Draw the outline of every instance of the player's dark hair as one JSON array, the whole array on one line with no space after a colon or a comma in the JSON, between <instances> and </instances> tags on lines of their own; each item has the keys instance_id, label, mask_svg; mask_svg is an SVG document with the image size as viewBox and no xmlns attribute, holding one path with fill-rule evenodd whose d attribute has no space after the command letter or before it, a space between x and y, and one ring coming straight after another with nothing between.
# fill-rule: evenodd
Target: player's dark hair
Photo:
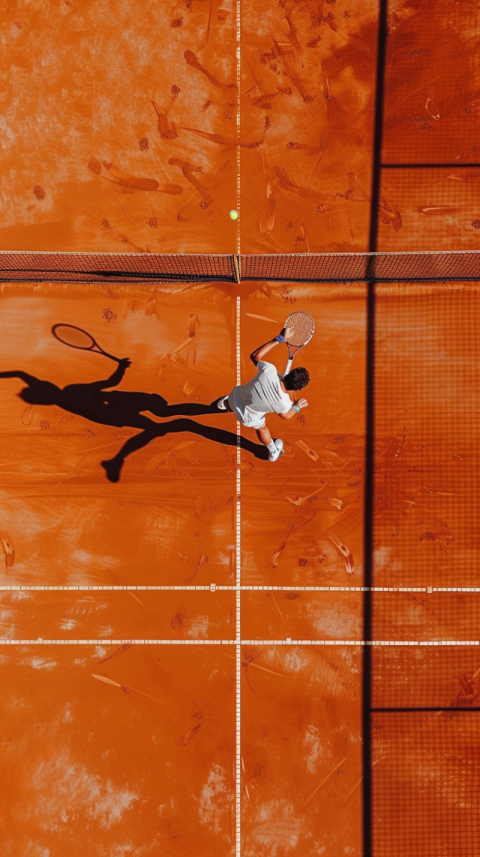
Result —
<instances>
[{"instance_id":1,"label":"player's dark hair","mask_svg":"<svg viewBox=\"0 0 480 857\"><path fill-rule=\"evenodd\" d=\"M304 367L296 367L287 374L282 380L286 390L293 391L298 391L304 388L308 384L310 379L309 372Z\"/></svg>"}]
</instances>

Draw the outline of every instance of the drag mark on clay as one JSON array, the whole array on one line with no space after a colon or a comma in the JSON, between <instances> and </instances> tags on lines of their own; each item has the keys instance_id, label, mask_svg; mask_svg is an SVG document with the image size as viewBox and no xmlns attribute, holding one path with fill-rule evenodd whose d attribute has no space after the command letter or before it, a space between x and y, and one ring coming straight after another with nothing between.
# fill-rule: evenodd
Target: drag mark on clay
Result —
<instances>
[{"instance_id":1,"label":"drag mark on clay","mask_svg":"<svg viewBox=\"0 0 480 857\"><path fill-rule=\"evenodd\" d=\"M207 208L213 201L213 199L207 190L198 180L194 175L194 173L203 173L202 167L196 167L178 158L170 158L168 162L170 166L176 166L180 168L185 177L193 186L201 197L203 201L199 204L203 208Z\"/></svg>"},{"instance_id":2,"label":"drag mark on clay","mask_svg":"<svg viewBox=\"0 0 480 857\"><path fill-rule=\"evenodd\" d=\"M345 568L348 574L352 574L355 570L353 557L351 552L340 537L335 534L336 533L331 532L328 536L329 539L343 557L345 562Z\"/></svg>"},{"instance_id":3,"label":"drag mark on clay","mask_svg":"<svg viewBox=\"0 0 480 857\"><path fill-rule=\"evenodd\" d=\"M131 591L127 590L127 593L135 600L145 609L148 609L144 603L135 595L131 592Z\"/></svg>"},{"instance_id":4,"label":"drag mark on clay","mask_svg":"<svg viewBox=\"0 0 480 857\"><path fill-rule=\"evenodd\" d=\"M88 456L82 456L77 463L74 468L74 472L76 476L80 476L84 470L88 461Z\"/></svg>"},{"instance_id":5,"label":"drag mark on clay","mask_svg":"<svg viewBox=\"0 0 480 857\"><path fill-rule=\"evenodd\" d=\"M100 665L104 663L117 656L122 654L132 647L132 644L124 644L117 649L110 655L97 663Z\"/></svg>"},{"instance_id":6,"label":"drag mark on clay","mask_svg":"<svg viewBox=\"0 0 480 857\"><path fill-rule=\"evenodd\" d=\"M297 299L292 293L293 289L286 287L281 288L278 293L281 298L284 302L284 303L291 304L295 303Z\"/></svg>"},{"instance_id":7,"label":"drag mark on clay","mask_svg":"<svg viewBox=\"0 0 480 857\"><path fill-rule=\"evenodd\" d=\"M395 232L399 232L403 225L403 224L400 212L395 208L390 206L382 196L378 209L381 221L386 225L390 225L391 224Z\"/></svg>"},{"instance_id":8,"label":"drag mark on clay","mask_svg":"<svg viewBox=\"0 0 480 857\"><path fill-rule=\"evenodd\" d=\"M342 764L346 761L347 757L344 757L331 771L320 783L309 797L302 806L303 810L307 805L317 793L319 790L329 779Z\"/></svg>"},{"instance_id":9,"label":"drag mark on clay","mask_svg":"<svg viewBox=\"0 0 480 857\"><path fill-rule=\"evenodd\" d=\"M280 25L283 31L294 47L300 53L302 49L299 41L297 35L297 31L287 14L280 22Z\"/></svg>"},{"instance_id":10,"label":"drag mark on clay","mask_svg":"<svg viewBox=\"0 0 480 857\"><path fill-rule=\"evenodd\" d=\"M348 199L353 202L362 201L366 202L370 202L370 197L356 179L356 174L353 172L347 174L350 183L353 187L347 191ZM354 197L353 192L355 188L359 191L360 195L359 197ZM347 195L344 197L347 198Z\"/></svg>"},{"instance_id":11,"label":"drag mark on clay","mask_svg":"<svg viewBox=\"0 0 480 857\"><path fill-rule=\"evenodd\" d=\"M21 417L23 425L28 426L32 424L35 406L30 404L22 413L22 417Z\"/></svg>"},{"instance_id":12,"label":"drag mark on clay","mask_svg":"<svg viewBox=\"0 0 480 857\"><path fill-rule=\"evenodd\" d=\"M176 354L180 351L185 347L189 345L191 340L190 335L189 338L183 341L180 345L176 347L172 353L172 354Z\"/></svg>"},{"instance_id":13,"label":"drag mark on clay","mask_svg":"<svg viewBox=\"0 0 480 857\"><path fill-rule=\"evenodd\" d=\"M187 324L188 328L189 336L191 338L196 336L196 329L198 325L199 327L200 322L197 313L193 313L189 315Z\"/></svg>"},{"instance_id":14,"label":"drag mark on clay","mask_svg":"<svg viewBox=\"0 0 480 857\"><path fill-rule=\"evenodd\" d=\"M280 546L273 554L267 563L267 567L276 568L291 536L301 528L311 522L316 515L316 510L312 510L314 511L307 517L300 521L296 526L293 521L285 537Z\"/></svg>"},{"instance_id":15,"label":"drag mark on clay","mask_svg":"<svg viewBox=\"0 0 480 857\"><path fill-rule=\"evenodd\" d=\"M292 182L283 168L274 167L274 171L277 178L279 187L303 198L318 200L318 193L298 186ZM325 211L329 210L325 204L322 204L318 207L321 211Z\"/></svg>"},{"instance_id":16,"label":"drag mark on clay","mask_svg":"<svg viewBox=\"0 0 480 857\"><path fill-rule=\"evenodd\" d=\"M268 93L264 91L256 80L256 85L262 94L250 100L251 105L262 110L270 110L272 107L271 103L272 99L282 95L291 95L292 91L291 88L277 87L276 91Z\"/></svg>"},{"instance_id":17,"label":"drag mark on clay","mask_svg":"<svg viewBox=\"0 0 480 857\"><path fill-rule=\"evenodd\" d=\"M149 299L145 308L145 316L152 317L156 312L157 301L156 298L157 289L154 288L149 297Z\"/></svg>"},{"instance_id":18,"label":"drag mark on clay","mask_svg":"<svg viewBox=\"0 0 480 857\"><path fill-rule=\"evenodd\" d=\"M225 703L226 700L230 694L230 687L225 695L218 705L210 705L207 707L211 710L208 712L197 711L193 716L199 722L185 732L180 738L180 742L185 746L198 732L202 725L212 720L212 718L216 717L219 710Z\"/></svg>"},{"instance_id":19,"label":"drag mark on clay","mask_svg":"<svg viewBox=\"0 0 480 857\"><path fill-rule=\"evenodd\" d=\"M152 476L156 473L161 464L165 464L165 453L161 454L156 454L150 458L145 466L145 470Z\"/></svg>"},{"instance_id":20,"label":"drag mark on clay","mask_svg":"<svg viewBox=\"0 0 480 857\"><path fill-rule=\"evenodd\" d=\"M13 567L15 560L15 550L11 540L6 533L0 530L0 540L4 552L5 562L5 568L7 569Z\"/></svg>"},{"instance_id":21,"label":"drag mark on clay","mask_svg":"<svg viewBox=\"0 0 480 857\"><path fill-rule=\"evenodd\" d=\"M463 182L469 182L477 180L480 176L480 172L475 173L469 172L471 173L460 175L462 174L456 175L452 174L445 177L450 180L458 181Z\"/></svg>"},{"instance_id":22,"label":"drag mark on clay","mask_svg":"<svg viewBox=\"0 0 480 857\"><path fill-rule=\"evenodd\" d=\"M308 91L307 81L303 80L296 70L294 69L286 59L286 53L274 39L275 51L278 57L282 57L282 61L287 75L290 79L305 103L312 103L316 97ZM316 88L312 83L311 85L311 89Z\"/></svg>"},{"instance_id":23,"label":"drag mark on clay","mask_svg":"<svg viewBox=\"0 0 480 857\"><path fill-rule=\"evenodd\" d=\"M156 180L133 176L116 167L113 163L104 161L103 165L114 179L115 183L140 190L153 191L175 195L183 193L183 188L175 184L164 184L160 185Z\"/></svg>"},{"instance_id":24,"label":"drag mark on clay","mask_svg":"<svg viewBox=\"0 0 480 857\"><path fill-rule=\"evenodd\" d=\"M213 85L222 89L236 89L236 84L225 84L209 72L205 67L201 65L195 54L190 50L186 50L184 54L184 58L189 65L198 70L208 78L209 82Z\"/></svg>"},{"instance_id":25,"label":"drag mark on clay","mask_svg":"<svg viewBox=\"0 0 480 857\"><path fill-rule=\"evenodd\" d=\"M141 690L131 686L122 684L106 677L95 674L91 674L92 677L107 684L117 687L121 688L126 694L131 690L153 700L158 702L166 707L171 708L171 706L166 703L158 698L151 695Z\"/></svg>"},{"instance_id":26,"label":"drag mark on clay","mask_svg":"<svg viewBox=\"0 0 480 857\"><path fill-rule=\"evenodd\" d=\"M333 507L339 510L343 509L343 505L342 501L335 498L325 498L328 503Z\"/></svg>"},{"instance_id":27,"label":"drag mark on clay","mask_svg":"<svg viewBox=\"0 0 480 857\"><path fill-rule=\"evenodd\" d=\"M273 230L275 222L276 200L273 195L273 190L269 181L266 182L266 194L268 202L267 208L261 213L259 220L259 230L261 234L270 234Z\"/></svg>"},{"instance_id":28,"label":"drag mark on clay","mask_svg":"<svg viewBox=\"0 0 480 857\"><path fill-rule=\"evenodd\" d=\"M170 476L177 478L183 477L192 480L191 474L190 474L182 468L178 466L177 461L177 457L172 451L165 453L165 464L169 472ZM195 484L199 487L199 483L195 483Z\"/></svg>"},{"instance_id":29,"label":"drag mark on clay","mask_svg":"<svg viewBox=\"0 0 480 857\"><path fill-rule=\"evenodd\" d=\"M282 323L277 320L275 320L271 318L246 312L245 315L249 317L264 321L271 322L276 324L280 324Z\"/></svg>"},{"instance_id":30,"label":"drag mark on clay","mask_svg":"<svg viewBox=\"0 0 480 857\"><path fill-rule=\"evenodd\" d=\"M317 461L319 459L319 455L305 442L303 440L299 440L295 442L297 446L305 452L313 461Z\"/></svg>"},{"instance_id":31,"label":"drag mark on clay","mask_svg":"<svg viewBox=\"0 0 480 857\"><path fill-rule=\"evenodd\" d=\"M244 148L257 148L262 145L263 139L256 141L239 141L235 138L232 138L225 135L206 132L194 128L184 127L181 129L195 134L211 142L227 147L234 147L238 145Z\"/></svg>"},{"instance_id":32,"label":"drag mark on clay","mask_svg":"<svg viewBox=\"0 0 480 857\"><path fill-rule=\"evenodd\" d=\"M197 734L203 723L200 723L195 726L189 729L181 736L180 741L185 747L189 741Z\"/></svg>"},{"instance_id":33,"label":"drag mark on clay","mask_svg":"<svg viewBox=\"0 0 480 857\"><path fill-rule=\"evenodd\" d=\"M88 164L88 168L96 175L100 175L101 173L101 164L95 157L91 158Z\"/></svg>"},{"instance_id":34,"label":"drag mark on clay","mask_svg":"<svg viewBox=\"0 0 480 857\"><path fill-rule=\"evenodd\" d=\"M355 784L353 788L349 793L345 799L343 804L346 804L349 799L354 792L358 787L363 780L363 774L360 778ZM381 761L386 758L386 755L378 759L371 765L371 769L372 769Z\"/></svg>"},{"instance_id":35,"label":"drag mark on clay","mask_svg":"<svg viewBox=\"0 0 480 857\"><path fill-rule=\"evenodd\" d=\"M434 120L440 120L440 115L439 110L437 106L430 97L427 97L425 107L426 109Z\"/></svg>"},{"instance_id":36,"label":"drag mark on clay","mask_svg":"<svg viewBox=\"0 0 480 857\"><path fill-rule=\"evenodd\" d=\"M285 678L285 675L264 667L250 660L247 660L246 665L249 666L254 667L258 669L279 677ZM236 659L234 656L224 653L224 656L236 661Z\"/></svg>"},{"instance_id":37,"label":"drag mark on clay","mask_svg":"<svg viewBox=\"0 0 480 857\"><path fill-rule=\"evenodd\" d=\"M224 135L211 133L188 127L184 127L181 129L195 134L213 143L228 147L233 147L237 145L237 140Z\"/></svg>"},{"instance_id":38,"label":"drag mark on clay","mask_svg":"<svg viewBox=\"0 0 480 857\"><path fill-rule=\"evenodd\" d=\"M174 123L169 124L166 112L162 112L156 103L152 100L152 104L158 116L158 129L161 139L167 139L172 140L176 138L177 136L176 128Z\"/></svg>"},{"instance_id":39,"label":"drag mark on clay","mask_svg":"<svg viewBox=\"0 0 480 857\"><path fill-rule=\"evenodd\" d=\"M456 213L460 211L460 209L456 207L448 206L433 206L431 207L423 207L418 208L418 212L428 215L446 215Z\"/></svg>"},{"instance_id":40,"label":"drag mark on clay","mask_svg":"<svg viewBox=\"0 0 480 857\"><path fill-rule=\"evenodd\" d=\"M271 593L267 594L267 598L269 594L271 594L272 599L275 606L284 624L288 627L288 624L282 612L281 611L278 603L274 593L273 592Z\"/></svg>"},{"instance_id":41,"label":"drag mark on clay","mask_svg":"<svg viewBox=\"0 0 480 857\"><path fill-rule=\"evenodd\" d=\"M199 540L199 544L198 559L193 571L184 581L184 585L190 584L197 576L199 571L202 566L207 564L209 560L208 556L204 555L202 545L202 540L201 536L199 532L195 533L195 535Z\"/></svg>"},{"instance_id":42,"label":"drag mark on clay","mask_svg":"<svg viewBox=\"0 0 480 857\"><path fill-rule=\"evenodd\" d=\"M186 396L190 396L194 389L194 385L191 376L195 368L196 356L196 329L199 324L198 314L192 313L187 320L187 325L189 336L189 343L187 353L187 372L188 376L184 386L183 391Z\"/></svg>"},{"instance_id":43,"label":"drag mark on clay","mask_svg":"<svg viewBox=\"0 0 480 857\"><path fill-rule=\"evenodd\" d=\"M124 213L133 224L134 222L128 211L122 206L120 206L122 210Z\"/></svg>"},{"instance_id":44,"label":"drag mark on clay","mask_svg":"<svg viewBox=\"0 0 480 857\"><path fill-rule=\"evenodd\" d=\"M298 497L294 499L287 496L284 498L288 500L293 504L299 506L301 505L309 499L319 493L322 489L323 488L320 488L305 497Z\"/></svg>"}]
</instances>

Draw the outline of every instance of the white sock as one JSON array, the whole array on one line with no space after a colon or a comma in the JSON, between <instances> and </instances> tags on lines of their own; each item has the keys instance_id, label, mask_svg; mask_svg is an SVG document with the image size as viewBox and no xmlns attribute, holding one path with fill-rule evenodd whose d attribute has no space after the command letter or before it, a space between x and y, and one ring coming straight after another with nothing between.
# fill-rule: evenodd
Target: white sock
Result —
<instances>
[{"instance_id":1,"label":"white sock","mask_svg":"<svg viewBox=\"0 0 480 857\"><path fill-rule=\"evenodd\" d=\"M274 452L276 451L276 446L273 440L271 440L271 441L267 446L268 450L273 453Z\"/></svg>"}]
</instances>

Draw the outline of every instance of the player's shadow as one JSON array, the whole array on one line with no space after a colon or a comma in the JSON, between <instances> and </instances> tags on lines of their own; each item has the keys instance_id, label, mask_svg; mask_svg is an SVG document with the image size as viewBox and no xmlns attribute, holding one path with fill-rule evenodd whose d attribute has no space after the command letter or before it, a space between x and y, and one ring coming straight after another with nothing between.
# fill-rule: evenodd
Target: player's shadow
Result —
<instances>
[{"instance_id":1,"label":"player's shadow","mask_svg":"<svg viewBox=\"0 0 480 857\"><path fill-rule=\"evenodd\" d=\"M120 360L116 369L109 378L89 383L68 385L63 388L22 371L0 371L0 378L19 378L28 385L18 394L22 400L33 405L56 405L64 410L94 422L115 427L128 427L140 429L139 433L129 438L113 459L101 461L110 482L118 482L123 464L127 457L150 443L154 439L171 433L192 432L216 443L237 447L237 433L197 423L191 419L182 418L159 424L142 412L148 412L160 418L177 417L190 417L211 414L221 415L229 412L219 410L214 402L210 404L183 403L170 405L161 395L141 392L108 390L120 384L130 360ZM260 459L269 459L266 447L241 437L240 447Z\"/></svg>"}]
</instances>

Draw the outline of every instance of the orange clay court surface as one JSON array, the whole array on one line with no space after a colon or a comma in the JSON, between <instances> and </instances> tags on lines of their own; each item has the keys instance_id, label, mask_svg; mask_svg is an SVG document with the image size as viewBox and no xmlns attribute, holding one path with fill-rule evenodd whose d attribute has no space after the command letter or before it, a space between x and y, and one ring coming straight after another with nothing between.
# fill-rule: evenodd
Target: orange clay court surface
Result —
<instances>
[{"instance_id":1,"label":"orange clay court surface","mask_svg":"<svg viewBox=\"0 0 480 857\"><path fill-rule=\"evenodd\" d=\"M363 857L362 702L364 687L364 546L368 284L223 283L105 285L3 283L0 296L0 645L2 767L1 838L4 857ZM479 7L473 0L402 0L388 5L383 103L375 92L379 0L190 0L125 4L121 0L26 2L2 9L2 122L0 250L160 253L315 253L368 251L375 115L383 115L381 189L376 221L378 250L476 250L480 236L480 126ZM479 710L480 705L478 424L479 284L412 284L376 286L372 608L371 641L392 643L371 648L372 857L475 857L480 851L478 823ZM211 404L254 375L249 353L279 332L295 309L314 316L316 335L293 364L309 369L308 407L287 424L269 416L273 437L283 437L286 453L273 465L254 434ZM60 323L82 327L111 355L132 360L122 374L106 355L68 348L51 334ZM280 344L267 357L283 373L287 348Z\"/></svg>"}]
</instances>

